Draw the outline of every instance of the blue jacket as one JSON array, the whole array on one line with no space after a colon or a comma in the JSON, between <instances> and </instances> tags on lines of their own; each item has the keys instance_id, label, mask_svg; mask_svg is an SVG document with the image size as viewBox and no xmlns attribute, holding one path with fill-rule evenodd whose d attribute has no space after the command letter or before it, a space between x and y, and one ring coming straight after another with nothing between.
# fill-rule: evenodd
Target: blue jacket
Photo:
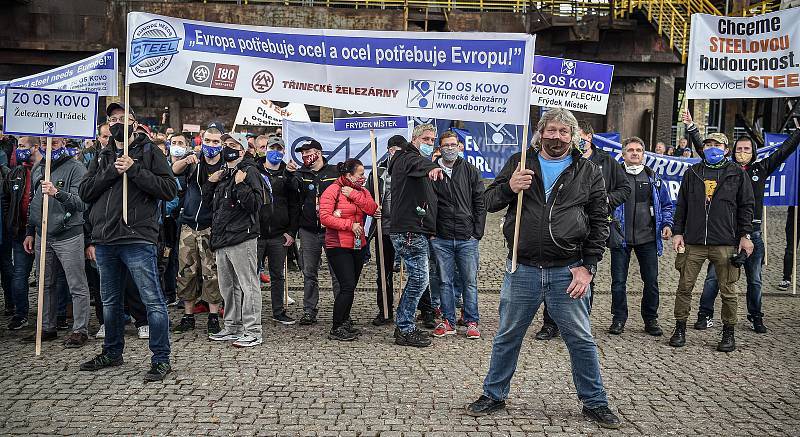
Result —
<instances>
[{"instance_id":1,"label":"blue jacket","mask_svg":"<svg viewBox=\"0 0 800 437\"><path fill-rule=\"evenodd\" d=\"M657 252L658 256L661 256L663 252L663 243L661 237L661 232L665 226L672 228L673 224L673 204L669 194L669 190L666 183L653 172L653 170L646 166L644 170L647 174L652 188L652 200L655 217L655 221ZM615 219L619 223L622 236L622 248L626 247L626 242L624 241L625 231L625 203L623 203L615 209L614 214Z\"/></svg>"}]
</instances>

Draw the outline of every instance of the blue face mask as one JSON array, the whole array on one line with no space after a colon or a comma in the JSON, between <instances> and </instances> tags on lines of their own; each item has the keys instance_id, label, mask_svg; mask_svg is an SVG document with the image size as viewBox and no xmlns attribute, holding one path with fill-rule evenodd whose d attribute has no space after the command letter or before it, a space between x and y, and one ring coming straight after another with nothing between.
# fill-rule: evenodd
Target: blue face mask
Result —
<instances>
[{"instance_id":1,"label":"blue face mask","mask_svg":"<svg viewBox=\"0 0 800 437\"><path fill-rule=\"evenodd\" d=\"M66 148L66 152L68 156L73 157L77 156L79 152L79 149L77 148Z\"/></svg>"},{"instance_id":2,"label":"blue face mask","mask_svg":"<svg viewBox=\"0 0 800 437\"><path fill-rule=\"evenodd\" d=\"M51 161L55 161L59 159L63 156L65 152L65 148L60 148L58 149L53 149L51 152ZM46 149L40 147L39 149L40 153L43 157L43 159L47 159L46 153Z\"/></svg>"},{"instance_id":3,"label":"blue face mask","mask_svg":"<svg viewBox=\"0 0 800 437\"><path fill-rule=\"evenodd\" d=\"M433 153L434 149L433 145L431 145L423 143L424 144L421 144L419 148L422 155L426 157L431 157L432 153Z\"/></svg>"},{"instance_id":4,"label":"blue face mask","mask_svg":"<svg viewBox=\"0 0 800 437\"><path fill-rule=\"evenodd\" d=\"M584 152L586 149L586 145L587 143L585 139L581 138L579 142L578 143L578 147L580 151Z\"/></svg>"},{"instance_id":5,"label":"blue face mask","mask_svg":"<svg viewBox=\"0 0 800 437\"><path fill-rule=\"evenodd\" d=\"M32 154L32 149L16 149L16 159L18 163L20 163L27 162L30 158Z\"/></svg>"},{"instance_id":6,"label":"blue face mask","mask_svg":"<svg viewBox=\"0 0 800 437\"><path fill-rule=\"evenodd\" d=\"M266 156L267 161L272 165L276 165L283 161L284 155L284 153L276 150L268 150Z\"/></svg>"},{"instance_id":7,"label":"blue face mask","mask_svg":"<svg viewBox=\"0 0 800 437\"><path fill-rule=\"evenodd\" d=\"M222 150L222 146L218 146L218 147L203 145L202 148L203 153L206 157L210 159L216 157Z\"/></svg>"},{"instance_id":8,"label":"blue face mask","mask_svg":"<svg viewBox=\"0 0 800 437\"><path fill-rule=\"evenodd\" d=\"M718 164L724 160L725 156L725 150L715 147L711 147L704 150L705 161L709 164L714 165Z\"/></svg>"}]
</instances>

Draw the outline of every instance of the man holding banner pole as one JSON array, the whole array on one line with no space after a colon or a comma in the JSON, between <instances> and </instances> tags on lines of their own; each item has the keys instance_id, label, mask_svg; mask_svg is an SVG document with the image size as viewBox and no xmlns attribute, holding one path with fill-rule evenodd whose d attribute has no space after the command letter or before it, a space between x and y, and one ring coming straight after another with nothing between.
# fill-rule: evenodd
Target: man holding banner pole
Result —
<instances>
[{"instance_id":1,"label":"man holding banner pole","mask_svg":"<svg viewBox=\"0 0 800 437\"><path fill-rule=\"evenodd\" d=\"M100 275L106 333L102 353L81 365L81 370L94 371L123 364L124 335L123 292L121 287L125 266L129 270L147 309L147 316L150 329L149 345L152 352L151 367L145 376L145 381L161 381L172 369L170 363L169 320L158 276L156 245L158 234L158 201L171 201L177 194L177 184L165 156L150 140L146 134L135 132L137 125L133 111L128 111L117 103L111 103L106 110L113 140L99 152L97 159L93 160L79 188L81 199L85 202L94 204L89 216L97 263ZM128 221L122 221L123 175L128 175ZM128 119L123 118L127 111L130 115ZM126 147L130 154L123 154Z\"/></svg>"},{"instance_id":2,"label":"man holding banner pole","mask_svg":"<svg viewBox=\"0 0 800 437\"><path fill-rule=\"evenodd\" d=\"M769 156L757 161L756 143L746 135L735 140L731 160L745 170L751 182L754 196L754 202L751 238L754 247L752 255L748 257L744 264L747 286L746 294L748 315L753 331L766 334L767 330L763 322L762 301L762 270L765 252L764 242L762 238L762 217L764 209L764 196L767 179L797 148L800 141L800 130L796 130L793 135ZM719 292L719 283L713 263L709 265L700 302L697 321L693 327L700 330L713 326L714 302ZM687 126L687 131L698 154L704 158L703 146L697 126L693 122L690 114L687 110L684 114L684 122Z\"/></svg>"}]
</instances>

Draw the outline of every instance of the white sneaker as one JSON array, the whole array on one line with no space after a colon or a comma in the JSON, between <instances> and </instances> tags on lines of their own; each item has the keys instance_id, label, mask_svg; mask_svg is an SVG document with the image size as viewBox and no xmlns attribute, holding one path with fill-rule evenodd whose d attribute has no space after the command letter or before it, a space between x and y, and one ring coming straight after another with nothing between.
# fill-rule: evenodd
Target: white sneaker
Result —
<instances>
[{"instance_id":1,"label":"white sneaker","mask_svg":"<svg viewBox=\"0 0 800 437\"><path fill-rule=\"evenodd\" d=\"M782 280L778 285L778 290L783 291L788 291L789 287L791 286L791 282L787 280Z\"/></svg>"},{"instance_id":2,"label":"white sneaker","mask_svg":"<svg viewBox=\"0 0 800 437\"><path fill-rule=\"evenodd\" d=\"M149 339L149 325L146 325L138 327L138 338L141 339Z\"/></svg>"},{"instance_id":3,"label":"white sneaker","mask_svg":"<svg viewBox=\"0 0 800 437\"><path fill-rule=\"evenodd\" d=\"M100 339L106 338L105 337L105 324L101 325L99 329L95 335L95 338Z\"/></svg>"},{"instance_id":4,"label":"white sneaker","mask_svg":"<svg viewBox=\"0 0 800 437\"><path fill-rule=\"evenodd\" d=\"M229 341L238 340L243 335L239 332L235 332L231 331L224 327L221 331L215 334L211 334L208 336L209 340L216 341Z\"/></svg>"},{"instance_id":5,"label":"white sneaker","mask_svg":"<svg viewBox=\"0 0 800 437\"><path fill-rule=\"evenodd\" d=\"M293 305L295 302L295 300L289 296L287 296L287 305Z\"/></svg>"},{"instance_id":6,"label":"white sneaker","mask_svg":"<svg viewBox=\"0 0 800 437\"><path fill-rule=\"evenodd\" d=\"M261 338L257 338L249 334L245 334L236 340L232 345L238 348L243 348L256 346L262 344L263 340Z\"/></svg>"}]
</instances>

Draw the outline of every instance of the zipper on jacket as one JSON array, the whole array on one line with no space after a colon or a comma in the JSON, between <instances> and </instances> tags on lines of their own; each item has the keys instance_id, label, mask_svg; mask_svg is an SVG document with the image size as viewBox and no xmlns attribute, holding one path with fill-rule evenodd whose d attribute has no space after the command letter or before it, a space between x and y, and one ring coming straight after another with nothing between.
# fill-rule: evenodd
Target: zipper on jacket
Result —
<instances>
[{"instance_id":1,"label":"zipper on jacket","mask_svg":"<svg viewBox=\"0 0 800 437\"><path fill-rule=\"evenodd\" d=\"M550 207L550 210L548 216L548 228L550 236L556 246L565 251L571 252L574 249L569 249L562 246L558 243L554 236L552 229L552 214L555 204L557 201L557 197L560 191L564 184L561 183L554 194L554 199Z\"/></svg>"},{"instance_id":2,"label":"zipper on jacket","mask_svg":"<svg viewBox=\"0 0 800 437\"><path fill-rule=\"evenodd\" d=\"M198 166L196 170L196 181L198 185L200 193L200 201L195 217L195 231L199 230L199 224L198 222L200 210L201 210L203 201L203 197L202 186L199 181L200 167L198 163Z\"/></svg>"}]
</instances>

